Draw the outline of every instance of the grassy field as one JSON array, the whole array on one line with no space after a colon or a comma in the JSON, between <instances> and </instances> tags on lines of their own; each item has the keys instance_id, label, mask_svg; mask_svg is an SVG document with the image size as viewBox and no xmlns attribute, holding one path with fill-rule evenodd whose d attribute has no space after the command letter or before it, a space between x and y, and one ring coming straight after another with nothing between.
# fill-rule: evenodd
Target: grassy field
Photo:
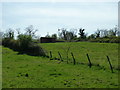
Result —
<instances>
[{"instance_id":1,"label":"grassy field","mask_svg":"<svg viewBox=\"0 0 120 90\"><path fill-rule=\"evenodd\" d=\"M88 64L88 60L86 54L88 53L92 63L96 65L98 64L102 67L108 69L109 69L109 63L108 63L106 55L108 55L110 59L114 69L118 69L118 44L114 43L115 44L111 43L113 44L107 43L98 43L82 42L73 42L69 43L44 43L40 44L42 47L48 51L48 55L49 55L49 51L52 51L53 57L55 57L59 58L58 51L59 51L64 59L65 62L67 60L66 57L67 56L66 53L68 47L70 47L69 54L68 56L70 60L68 61L72 62L73 61L72 58L71 53L72 51L77 62L84 63L84 64ZM119 67L120 69L120 66Z\"/></svg>"},{"instance_id":2,"label":"grassy field","mask_svg":"<svg viewBox=\"0 0 120 90\"><path fill-rule=\"evenodd\" d=\"M2 47L0 45L0 89L2 89Z\"/></svg>"},{"instance_id":3,"label":"grassy field","mask_svg":"<svg viewBox=\"0 0 120 90\"><path fill-rule=\"evenodd\" d=\"M118 45L116 44L98 43L93 43L81 42L77 43L47 43L39 44L43 47L48 51L52 50L53 56L54 57L58 57L57 51L61 52L62 57L64 57L64 61L66 60L65 47L71 46L70 51L74 53L75 58L78 62L82 62L86 64L79 64L73 65L73 63L66 64L68 63L64 62L61 62L60 64L58 60L49 60L49 58L40 57L34 56L30 56L23 54L18 54L18 52L15 52L10 49L3 47L2 54L3 54L3 58L2 63L3 63L2 68L3 72L2 77L3 80L2 85L3 88L118 88L119 84L118 83L118 69L117 71L118 63ZM92 68L89 68L87 64L88 62L86 57L86 53L88 53L91 59L91 62L94 63L98 64L103 67L104 67L104 69L100 67L96 66L92 66ZM105 55L107 55L110 57L112 65L114 66L114 73L111 73L107 59ZM70 52L69 54L69 58L71 59Z\"/></svg>"}]
</instances>

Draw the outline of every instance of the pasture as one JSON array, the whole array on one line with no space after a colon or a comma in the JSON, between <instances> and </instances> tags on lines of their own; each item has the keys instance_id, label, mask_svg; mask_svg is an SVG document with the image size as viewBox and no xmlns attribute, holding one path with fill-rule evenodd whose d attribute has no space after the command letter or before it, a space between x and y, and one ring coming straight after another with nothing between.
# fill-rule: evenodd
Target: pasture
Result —
<instances>
[{"instance_id":1,"label":"pasture","mask_svg":"<svg viewBox=\"0 0 120 90\"><path fill-rule=\"evenodd\" d=\"M31 56L24 54L20 54L8 48L4 47L2 47L2 81L2 87L5 88L117 88L119 87L118 78L118 68L119 70L118 61L118 44L112 43L100 43L80 42L73 42L69 43L46 43L38 44L41 46L47 51L49 56L49 51L52 51L52 54L53 58L59 58L58 54L58 50L60 52L63 59L63 63L58 60L49 60L51 59L45 57ZM114 73L111 73L111 72L108 61L107 60L106 55L108 55L110 59L111 63L113 67ZM89 69L87 57L86 55L88 53L93 66ZM70 48L69 52L68 54L68 59L69 57L68 65L66 62L66 51L69 46ZM71 52L73 53L76 60L76 65L73 65L72 61Z\"/></svg>"},{"instance_id":2,"label":"pasture","mask_svg":"<svg viewBox=\"0 0 120 90\"><path fill-rule=\"evenodd\" d=\"M76 60L76 62L82 63L84 64L88 64L88 60L86 54L88 54L92 63L92 64L100 66L104 68L109 69L109 64L107 60L107 57L105 56L109 56L110 59L114 69L119 69L120 67L118 65L118 44L114 43L110 44L112 43L98 43L82 42L73 42L67 43L67 42L65 43L44 43L40 44L42 47L48 51L48 57L49 55L49 51L53 52L52 53L53 58L59 58L58 51L62 54L61 55L64 59L64 61L67 61L67 54L66 52L69 47L70 47L68 54L69 62L73 62L71 54L71 52L73 53Z\"/></svg>"}]
</instances>

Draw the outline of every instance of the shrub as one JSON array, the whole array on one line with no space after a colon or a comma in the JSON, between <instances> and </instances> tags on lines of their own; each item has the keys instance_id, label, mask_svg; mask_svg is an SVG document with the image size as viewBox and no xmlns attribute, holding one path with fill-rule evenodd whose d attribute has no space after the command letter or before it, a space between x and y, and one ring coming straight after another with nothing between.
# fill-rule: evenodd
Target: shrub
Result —
<instances>
[{"instance_id":1,"label":"shrub","mask_svg":"<svg viewBox=\"0 0 120 90\"><path fill-rule=\"evenodd\" d=\"M10 44L10 40L12 39L8 38L4 38L2 41L2 45L5 45L3 46L8 47Z\"/></svg>"},{"instance_id":2,"label":"shrub","mask_svg":"<svg viewBox=\"0 0 120 90\"><path fill-rule=\"evenodd\" d=\"M107 43L120 43L120 37L107 37L105 38L106 37L102 38L91 39L88 41L94 42Z\"/></svg>"},{"instance_id":3,"label":"shrub","mask_svg":"<svg viewBox=\"0 0 120 90\"><path fill-rule=\"evenodd\" d=\"M20 47L17 40L12 39L8 38L6 38L2 40L2 45L5 45L3 46L8 47L14 50L19 49L17 48L21 48Z\"/></svg>"},{"instance_id":4,"label":"shrub","mask_svg":"<svg viewBox=\"0 0 120 90\"><path fill-rule=\"evenodd\" d=\"M12 47L14 47L12 49L16 51L20 51L20 45L18 40L14 40L12 43Z\"/></svg>"},{"instance_id":5,"label":"shrub","mask_svg":"<svg viewBox=\"0 0 120 90\"><path fill-rule=\"evenodd\" d=\"M46 54L44 50L39 46L33 42L32 38L37 30L35 30L34 31L33 26L30 26L26 28L26 33L22 34L20 34L19 30L18 32L19 36L18 34L18 40L14 40L14 31L11 29L9 29L7 33L4 34L4 37L2 41L2 45L5 45L3 46L8 47L16 51L19 51L20 53L24 53L37 56L46 56Z\"/></svg>"},{"instance_id":6,"label":"shrub","mask_svg":"<svg viewBox=\"0 0 120 90\"><path fill-rule=\"evenodd\" d=\"M110 39L108 38L104 38L101 40L105 43L109 43L110 41Z\"/></svg>"},{"instance_id":7,"label":"shrub","mask_svg":"<svg viewBox=\"0 0 120 90\"><path fill-rule=\"evenodd\" d=\"M46 56L46 54L43 48L42 48L38 45L34 44L30 44L28 47L27 52L28 54L36 56Z\"/></svg>"},{"instance_id":8,"label":"shrub","mask_svg":"<svg viewBox=\"0 0 120 90\"><path fill-rule=\"evenodd\" d=\"M18 40L20 45L20 49L23 51L27 50L30 43L31 45L32 41L32 37L29 35L20 34L19 36L18 34Z\"/></svg>"},{"instance_id":9,"label":"shrub","mask_svg":"<svg viewBox=\"0 0 120 90\"><path fill-rule=\"evenodd\" d=\"M46 56L46 54L44 50L42 49L44 48L42 48L38 45L34 43L33 43L31 38L25 35L26 36L22 35L21 35L19 39L20 40L16 40L8 38L3 39L3 40L2 44L6 47L8 47L16 51L19 51L20 53L24 53L35 56Z\"/></svg>"}]
</instances>

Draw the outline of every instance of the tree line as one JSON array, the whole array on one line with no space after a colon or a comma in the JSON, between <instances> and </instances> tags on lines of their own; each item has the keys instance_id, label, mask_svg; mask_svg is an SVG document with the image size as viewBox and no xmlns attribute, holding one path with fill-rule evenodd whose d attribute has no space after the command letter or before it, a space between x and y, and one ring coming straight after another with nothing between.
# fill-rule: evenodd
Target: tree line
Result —
<instances>
[{"instance_id":1,"label":"tree line","mask_svg":"<svg viewBox=\"0 0 120 90\"><path fill-rule=\"evenodd\" d=\"M75 41L83 41L98 42L105 42L114 43L118 43L120 42L119 38L120 40L120 31L119 31L117 26L111 29L97 29L93 34L89 35L85 32L86 30L82 28L78 29L73 28L69 30L65 28L58 29L58 33L57 34L55 33L51 35L48 34L44 37L51 37L56 38L59 42L59 40L64 41L70 41L68 42ZM35 29L34 31L34 27L31 25L25 28L26 33L25 31L24 35L29 36L30 36L35 39L35 37L38 41L39 43L40 36L36 36L35 33L39 30ZM15 34L13 29L9 28L6 33L5 32L2 36L2 38L10 37L8 38L14 38L14 34ZM23 34L20 32L20 28L16 29L18 36L17 34L17 39L20 39L21 38ZM30 38L29 42L31 40ZM25 36L24 37L25 39Z\"/></svg>"},{"instance_id":2,"label":"tree line","mask_svg":"<svg viewBox=\"0 0 120 90\"><path fill-rule=\"evenodd\" d=\"M81 28L77 30L78 29L72 29L68 30L64 28L58 29L58 37L57 34L52 34L51 36L48 34L44 37L52 37L58 39L58 40L61 39L59 40L72 41L84 41L99 42L108 42L115 43L119 43L120 42L119 38L120 40L120 32L117 27L117 25L115 28L109 29L97 29L93 34L89 35L88 36L86 32L85 34L85 29ZM77 32L78 30L78 34Z\"/></svg>"}]
</instances>

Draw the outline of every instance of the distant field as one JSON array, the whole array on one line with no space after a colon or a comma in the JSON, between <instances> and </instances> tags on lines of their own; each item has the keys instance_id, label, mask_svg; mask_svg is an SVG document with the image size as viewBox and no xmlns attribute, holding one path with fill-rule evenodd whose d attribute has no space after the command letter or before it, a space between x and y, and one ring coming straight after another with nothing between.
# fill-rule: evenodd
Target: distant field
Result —
<instances>
[{"instance_id":1,"label":"distant field","mask_svg":"<svg viewBox=\"0 0 120 90\"><path fill-rule=\"evenodd\" d=\"M43 47L48 51L52 50L53 56L54 57L58 57L58 51L61 52L62 58L63 56L66 61L65 56L66 56L63 48L67 47L67 46L71 45L71 47L70 51L74 53L75 58L78 62L82 62L86 64L79 64L73 65L73 63L66 64L68 63L64 62L59 63L59 61L55 60L49 60L49 58L40 57L34 56L29 56L24 54L20 55L16 52L15 52L10 49L3 47L3 52L2 50L3 57L2 64L3 62L2 68L3 72L2 76L3 82L2 86L4 87L2 88L118 88L119 84L118 83L118 70L114 69L114 73L111 73L107 59L105 55L107 55L110 57L112 65L116 68L117 68L118 64L118 46L117 44L97 43L78 42L76 43L45 43L39 44ZM91 59L92 64L93 63L97 63L104 67L105 69L95 66L91 68L89 68L87 64L88 62L86 57L86 53L88 53ZM71 59L71 55L69 55L70 60Z\"/></svg>"}]
</instances>

